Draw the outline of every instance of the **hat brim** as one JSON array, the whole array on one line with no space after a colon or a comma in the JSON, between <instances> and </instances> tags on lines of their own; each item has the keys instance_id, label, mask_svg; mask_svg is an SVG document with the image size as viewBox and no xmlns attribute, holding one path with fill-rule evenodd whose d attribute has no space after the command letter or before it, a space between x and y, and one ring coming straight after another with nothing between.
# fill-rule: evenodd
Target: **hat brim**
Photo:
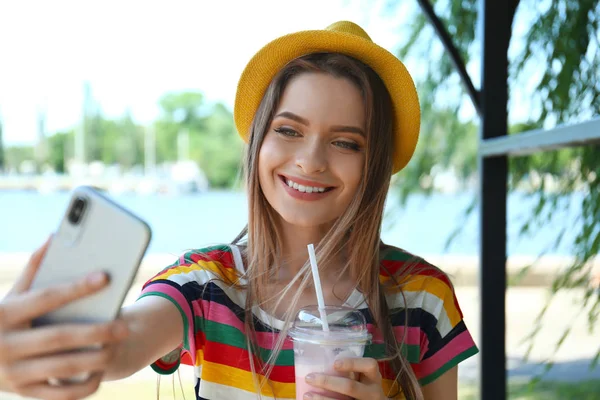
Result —
<instances>
[{"instance_id":1,"label":"hat brim","mask_svg":"<svg viewBox=\"0 0 600 400\"><path fill-rule=\"evenodd\" d=\"M369 40L356 35L337 31L314 30L292 33L273 40L256 53L247 65L241 76L238 84L234 108L234 119L239 135L247 142L250 129L254 116L270 83L278 72L292 60L305 55L322 52L332 52L344 54L357 59L370 66L382 79L391 97L394 116L393 127L395 138L393 173L397 172L406 166L414 152L418 138L420 126L420 106L414 82L403 63L393 54Z\"/></svg>"}]
</instances>

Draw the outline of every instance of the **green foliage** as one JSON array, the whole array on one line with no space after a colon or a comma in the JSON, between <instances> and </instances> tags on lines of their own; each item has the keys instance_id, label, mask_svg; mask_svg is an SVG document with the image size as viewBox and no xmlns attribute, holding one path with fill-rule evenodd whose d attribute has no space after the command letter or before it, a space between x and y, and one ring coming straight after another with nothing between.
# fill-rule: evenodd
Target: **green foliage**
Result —
<instances>
[{"instance_id":1,"label":"green foliage","mask_svg":"<svg viewBox=\"0 0 600 400\"><path fill-rule=\"evenodd\" d=\"M5 150L5 166L7 170L14 169L18 169L24 160L33 160L34 156L34 152L33 147L29 146L14 146L12 147L7 147Z\"/></svg>"},{"instance_id":2,"label":"green foliage","mask_svg":"<svg viewBox=\"0 0 600 400\"><path fill-rule=\"evenodd\" d=\"M179 126L173 122L161 120L155 121L154 127L156 134L156 160L160 163L167 161L172 161L177 159L177 137L179 129Z\"/></svg>"},{"instance_id":3,"label":"green foliage","mask_svg":"<svg viewBox=\"0 0 600 400\"><path fill-rule=\"evenodd\" d=\"M106 164L120 164L123 168L128 169L135 165L144 165L144 128L135 124L128 112L125 116L118 120L102 120L101 125L102 135L97 147L99 154L99 159Z\"/></svg>"},{"instance_id":4,"label":"green foliage","mask_svg":"<svg viewBox=\"0 0 600 400\"><path fill-rule=\"evenodd\" d=\"M416 191L422 191L430 193L433 191L433 182L438 172L446 170L450 170L460 179L464 182L473 176L477 168L477 125L471 121L461 122L457 117L458 109L436 109L431 104L423 103L422 108L423 117L419 141L413 158L406 168L394 177L394 189L398 191L402 202L406 201L409 195Z\"/></svg>"},{"instance_id":5,"label":"green foliage","mask_svg":"<svg viewBox=\"0 0 600 400\"><path fill-rule=\"evenodd\" d=\"M203 96L200 92L187 91L189 92L169 93L165 95L159 100L159 104L164 114L165 120L171 122L179 124L183 128L200 131L203 127L203 118L201 117L204 104Z\"/></svg>"},{"instance_id":6,"label":"green foliage","mask_svg":"<svg viewBox=\"0 0 600 400\"><path fill-rule=\"evenodd\" d=\"M205 173L211 187L232 187L236 182L241 163L243 143L238 136L234 126L232 113L221 103L208 108L204 103L202 94L195 92L184 92L182 93L171 93L164 96L159 103L163 111L162 117L155 124L157 147L157 161L161 162L187 158L196 161ZM185 144L186 136L189 137L189 142Z\"/></svg>"},{"instance_id":7,"label":"green foliage","mask_svg":"<svg viewBox=\"0 0 600 400\"><path fill-rule=\"evenodd\" d=\"M509 93L534 86L529 98L530 120L511 124L510 134L536 129L547 129L559 124L573 123L592 118L600 114L600 0L560 0L545 2L543 6L537 0L521 0L517 10L529 25L522 37L514 37L510 48L523 43L521 51L515 51L509 66ZM564 242L566 229L578 229L577 233L569 244L576 261L556 277L551 288L553 293L573 287L587 287L586 293L581 300L582 308L591 303L588 314L591 331L600 313L600 298L590 286L591 262L600 252L600 145L589 145L584 147L566 149L509 159L509 181L511 189L523 192L535 202L534 211L520 227L521 236L545 227L557 210L578 207L580 215L572 225L559 230L548 245L549 251ZM477 123L473 121L456 119L450 123L445 110L463 110L468 98L459 85L458 75L423 13L415 9L407 38L398 52L401 59L414 58L422 68L422 78L418 82L420 96L424 110L421 146L403 179L397 181L400 185L404 199L415 190L415 184L423 175L432 173L434 164L445 166L452 165L466 177L474 169L477 137L463 133L460 141L453 143L453 134ZM433 1L436 12L446 27L466 64L475 59L481 50L475 36L479 1L474 0ZM435 126L443 127L450 136L447 143L433 132ZM580 204L572 204L574 191L585 193ZM567 331L557 347L568 337ZM474 208L471 203L467 216ZM539 329L530 338L532 342Z\"/></svg>"},{"instance_id":8,"label":"green foliage","mask_svg":"<svg viewBox=\"0 0 600 400\"><path fill-rule=\"evenodd\" d=\"M600 4L599 0L583 1L552 1L547 10L540 12L525 36L524 50L515 58L510 70L514 80L526 80L525 72L529 64L535 62L551 66L544 69L532 97L532 102L539 110L539 116L522 127L528 129L545 127L588 119L600 113L600 82L598 78L600 67L600 55L598 47ZM570 245L575 259L572 265L556 276L551 287L552 295L561 290L577 287L587 288L581 300L582 308L592 304L588 312L589 330L593 330L600 311L600 299L590 285L592 261L600 254L600 166L598 159L600 145L589 145L584 147L565 149L510 160L512 187L528 187L529 196L536 200L535 213L531 216L521 233L526 234L532 227L543 229L558 208L567 209L578 206L582 210L577 220L557 233L549 248L563 243L565 229L579 229ZM580 204L576 205L570 201L575 190L585 193ZM531 12L535 7L534 1L523 1L521 5ZM556 345L558 349L569 335L567 330ZM540 314L540 319L545 315L545 308Z\"/></svg>"},{"instance_id":9,"label":"green foliage","mask_svg":"<svg viewBox=\"0 0 600 400\"><path fill-rule=\"evenodd\" d=\"M206 173L210 183L215 187L232 187L236 182L241 166L243 146L243 142L239 137L235 128L231 112L221 104L217 104L213 109L211 114L206 120L206 133L199 141L198 149L200 166Z\"/></svg>"},{"instance_id":10,"label":"green foliage","mask_svg":"<svg viewBox=\"0 0 600 400\"><path fill-rule=\"evenodd\" d=\"M600 381L587 381L574 383L570 382L549 382L543 381L535 384L519 383L510 382L508 389L508 399L533 400L596 400L600 391ZM479 399L476 389L468 386L460 387L459 399L464 400L472 400Z\"/></svg>"},{"instance_id":11,"label":"green foliage","mask_svg":"<svg viewBox=\"0 0 600 400\"><path fill-rule=\"evenodd\" d=\"M422 114L420 136L416 151L409 165L394 178L394 187L400 194L400 200L404 203L410 194L418 191L433 192L431 184L440 172L451 171L460 179L466 181L474 176L477 170L477 144L478 122L458 117L462 107L463 93L457 90L457 79L451 59L442 47L425 16L419 9L410 18L409 36L399 49L399 59L404 60L411 58L418 60L420 79L416 79ZM469 61L471 45L475 39L475 28L477 1L472 0L450 2L450 9L439 6L447 3L433 1L436 11L447 27L452 36L463 59ZM440 92L457 101L440 103ZM391 8L399 3L390 3Z\"/></svg>"},{"instance_id":12,"label":"green foliage","mask_svg":"<svg viewBox=\"0 0 600 400\"><path fill-rule=\"evenodd\" d=\"M559 123L586 119L600 111L600 79L598 74L600 63L599 38L600 9L598 0L571 0L551 1L546 11L539 11L539 3L534 0L523 0L520 6L531 12L537 13L537 17L525 35L525 45L523 50L516 58L511 67L511 74L518 79L527 70L526 66L533 61L546 66L533 94L534 101L542 106L538 120L543 122L550 118Z\"/></svg>"},{"instance_id":13,"label":"green foliage","mask_svg":"<svg viewBox=\"0 0 600 400\"><path fill-rule=\"evenodd\" d=\"M155 155L157 163L171 163L181 160L191 160L196 162L205 173L210 185L217 188L228 188L236 185L241 165L243 143L237 134L234 126L232 113L222 104L204 105L202 93L196 92L168 93L159 100L162 112L160 118L146 127L136 124L129 113L117 119L106 119L94 103L89 86L86 93L86 101L83 125L85 132L85 162L100 161L107 165L119 165L122 169L127 170L135 166L144 166L145 149L148 130L153 128L155 140ZM75 130L53 133L47 137L48 153L47 163L57 173L66 173L66 163L75 157ZM17 168L23 160L33 160L34 151L32 146L7 148L6 167Z\"/></svg>"},{"instance_id":14,"label":"green foliage","mask_svg":"<svg viewBox=\"0 0 600 400\"><path fill-rule=\"evenodd\" d=\"M47 138L49 151L48 162L55 171L62 174L66 172L65 160L72 154L73 139L74 135L73 131L68 131L66 132L59 132Z\"/></svg>"}]
</instances>

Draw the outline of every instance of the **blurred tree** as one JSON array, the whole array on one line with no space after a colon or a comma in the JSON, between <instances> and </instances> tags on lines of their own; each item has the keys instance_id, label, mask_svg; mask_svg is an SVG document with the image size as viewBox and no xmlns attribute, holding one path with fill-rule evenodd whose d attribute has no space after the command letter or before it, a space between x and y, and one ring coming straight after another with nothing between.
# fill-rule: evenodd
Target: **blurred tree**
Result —
<instances>
[{"instance_id":1,"label":"blurred tree","mask_svg":"<svg viewBox=\"0 0 600 400\"><path fill-rule=\"evenodd\" d=\"M121 118L116 120L110 120L102 119L100 125L100 140L98 144L98 151L100 155L100 160L107 165L114 164L119 164L123 169L128 169L136 165L143 165L144 161L143 156L143 128L135 124L129 111Z\"/></svg>"},{"instance_id":2,"label":"blurred tree","mask_svg":"<svg viewBox=\"0 0 600 400\"><path fill-rule=\"evenodd\" d=\"M47 138L48 142L48 161L50 165L54 170L56 172L61 174L66 172L66 166L65 164L69 157L72 157L72 151L74 136L74 131L59 132L51 135Z\"/></svg>"},{"instance_id":3,"label":"blurred tree","mask_svg":"<svg viewBox=\"0 0 600 400\"><path fill-rule=\"evenodd\" d=\"M84 93L82 113L83 116L80 130L76 131L75 142L75 157L78 161L88 163L92 161L98 161L102 159L102 152L101 148L102 136L102 126L104 119L99 105L93 96L91 85L89 82L84 82Z\"/></svg>"},{"instance_id":4,"label":"blurred tree","mask_svg":"<svg viewBox=\"0 0 600 400\"><path fill-rule=\"evenodd\" d=\"M197 146L193 146L193 156L197 153L197 157L200 161L200 166L205 172L212 187L231 187L236 184L236 180L241 167L243 144L238 135L234 125L232 113L222 104L219 103L214 106L205 122L205 126L206 134L199 138Z\"/></svg>"},{"instance_id":5,"label":"blurred tree","mask_svg":"<svg viewBox=\"0 0 600 400\"><path fill-rule=\"evenodd\" d=\"M236 185L241 163L243 144L236 132L231 111L221 103L210 106L204 105L202 94L197 92L168 93L160 101L162 116L154 122L156 159L157 163L174 162L180 159L188 158L196 162L205 173L211 186L221 188L231 187ZM91 96L91 90L88 86L86 93L87 103L84 107L83 131L85 135L82 142L77 142L77 135L82 133L73 130L56 133L47 137L48 151L48 161L54 170L60 173L65 173L67 161L79 157L77 145L84 145L86 162L101 161L107 165L119 164L125 170L137 165L144 165L145 147L144 128L134 122L130 112L118 119L105 119ZM31 160L29 147L12 149L6 163L17 168L23 160Z\"/></svg>"},{"instance_id":6,"label":"blurred tree","mask_svg":"<svg viewBox=\"0 0 600 400\"><path fill-rule=\"evenodd\" d=\"M164 114L164 120L176 123L185 128L191 131L201 131L204 126L204 100L203 96L200 92L190 91L185 92L169 93L165 95L159 100L159 104Z\"/></svg>"},{"instance_id":7,"label":"blurred tree","mask_svg":"<svg viewBox=\"0 0 600 400\"><path fill-rule=\"evenodd\" d=\"M205 105L202 94L198 92L183 92L179 93L169 93L162 97L159 103L163 112L161 118L155 123L157 162L172 161L187 157L196 162L205 173L211 187L230 187L235 183L241 162L241 158L243 143L237 136L234 126L232 113L223 105L218 103L212 106Z\"/></svg>"},{"instance_id":8,"label":"blurred tree","mask_svg":"<svg viewBox=\"0 0 600 400\"><path fill-rule=\"evenodd\" d=\"M463 189L467 188L477 169L477 139L478 129L477 124L472 121L461 121L457 116L458 112L456 108L438 109L427 103L422 103L422 121L420 137L413 158L406 168L395 176L393 182L393 189L400 193L400 200L403 204L413 192L431 193L434 189L434 184L437 174L448 171L454 174L463 185Z\"/></svg>"},{"instance_id":9,"label":"blurred tree","mask_svg":"<svg viewBox=\"0 0 600 400\"><path fill-rule=\"evenodd\" d=\"M102 160L102 143L104 139L104 130L106 121L99 110L91 114L85 116L84 121L85 149L85 158L86 162L98 161Z\"/></svg>"},{"instance_id":10,"label":"blurred tree","mask_svg":"<svg viewBox=\"0 0 600 400\"><path fill-rule=\"evenodd\" d=\"M510 134L537 128L551 128L558 124L573 123L589 119L600 114L600 0L555 0L542 3L535 0L522 0L518 6L516 18L522 26L529 26L524 31L514 30L510 49L509 84L509 96L522 93L527 99L530 118L526 121L512 124ZM523 224L519 232L526 234L534 229L543 229L558 207L577 207L582 210L579 220L559 231L548 247L549 251L564 241L566 229L579 229L570 245L577 260L556 278L552 287L553 293L566 288L582 287L586 289L582 299L583 307L593 303L588 316L591 330L600 316L600 301L590 284L591 261L600 253L600 146L595 144L584 147L567 149L510 159L510 187L524 190L536 201L534 212ZM400 59L417 61L420 68L418 72L419 93L423 107L423 141L428 143L443 140L430 131L432 126L440 126L449 144L439 147L440 153L432 156L444 166L451 159L463 164L463 171L474 171L475 161L469 154L476 145L476 136L463 135L464 142L453 143L457 126L446 123L436 104L445 103L444 108L473 117L460 120L457 124L476 124L473 108L465 92L460 90L458 75L423 13L415 9L410 18L409 33L399 52ZM479 58L480 44L475 36L479 2L475 0L432 1L436 11L452 38L467 67ZM415 182L421 174L431 171L430 151L417 152L415 159L403 174L403 180ZM575 205L571 200L573 191L582 191L581 204ZM390 1L387 6L395 12L400 3ZM532 179L541 174L545 179ZM557 345L562 343L568 331Z\"/></svg>"},{"instance_id":11,"label":"blurred tree","mask_svg":"<svg viewBox=\"0 0 600 400\"><path fill-rule=\"evenodd\" d=\"M136 165L144 165L144 134L143 127L136 125L129 110L127 113L118 122L120 128L121 134L116 142L116 149L117 159L119 163L127 168Z\"/></svg>"},{"instance_id":12,"label":"blurred tree","mask_svg":"<svg viewBox=\"0 0 600 400\"><path fill-rule=\"evenodd\" d=\"M194 141L196 137L202 134L205 124L205 107L202 93L191 91L186 92L168 93L159 100L159 104L162 111L162 115L155 125L157 146L157 161L174 161L178 159L178 136L181 132L186 131Z\"/></svg>"},{"instance_id":13,"label":"blurred tree","mask_svg":"<svg viewBox=\"0 0 600 400\"><path fill-rule=\"evenodd\" d=\"M25 162L29 161L29 162L33 163L34 155L34 150L33 146L13 146L5 148L5 168L8 170L20 170L21 165Z\"/></svg>"},{"instance_id":14,"label":"blurred tree","mask_svg":"<svg viewBox=\"0 0 600 400\"><path fill-rule=\"evenodd\" d=\"M155 122L154 127L156 134L156 158L157 162L162 163L168 161L177 161L177 135L180 128L176 123L162 119Z\"/></svg>"}]
</instances>

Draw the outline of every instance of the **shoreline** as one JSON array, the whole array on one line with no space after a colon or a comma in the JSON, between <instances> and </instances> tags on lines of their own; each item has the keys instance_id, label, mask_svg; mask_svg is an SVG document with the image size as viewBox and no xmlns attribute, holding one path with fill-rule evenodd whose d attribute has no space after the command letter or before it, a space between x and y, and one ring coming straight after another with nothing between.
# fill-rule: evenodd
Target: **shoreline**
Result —
<instances>
[{"instance_id":1,"label":"shoreline","mask_svg":"<svg viewBox=\"0 0 600 400\"><path fill-rule=\"evenodd\" d=\"M533 256L516 255L507 258L507 269L508 279L512 286L549 286L557 274L567 268L574 261L572 256L548 255L540 257ZM427 255L423 257L428 262L438 267L448 274L455 286L479 286L479 257L475 255L446 255ZM30 257L30 253L24 252L0 252L0 283L8 283L13 281L17 278L22 267L24 267ZM166 253L149 253L144 257L134 282L145 282L161 270L175 261L179 255ZM595 275L600 274L600 258L596 258L592 263L591 267ZM515 281L524 268L531 266L528 272L516 282Z\"/></svg>"}]
</instances>

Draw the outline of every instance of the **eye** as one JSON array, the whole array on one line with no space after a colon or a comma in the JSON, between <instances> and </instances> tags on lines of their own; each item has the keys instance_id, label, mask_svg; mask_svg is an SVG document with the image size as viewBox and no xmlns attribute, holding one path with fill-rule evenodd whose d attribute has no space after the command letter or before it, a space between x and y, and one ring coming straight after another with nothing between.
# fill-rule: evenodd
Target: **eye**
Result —
<instances>
[{"instance_id":1,"label":"eye","mask_svg":"<svg viewBox=\"0 0 600 400\"><path fill-rule=\"evenodd\" d=\"M334 145L342 149L346 150L359 151L360 147L357 143L348 141L343 141L340 140L333 142Z\"/></svg>"},{"instance_id":2,"label":"eye","mask_svg":"<svg viewBox=\"0 0 600 400\"><path fill-rule=\"evenodd\" d=\"M290 137L297 137L301 136L298 132L290 128L283 127L279 127L274 129L275 132L283 136Z\"/></svg>"}]
</instances>

